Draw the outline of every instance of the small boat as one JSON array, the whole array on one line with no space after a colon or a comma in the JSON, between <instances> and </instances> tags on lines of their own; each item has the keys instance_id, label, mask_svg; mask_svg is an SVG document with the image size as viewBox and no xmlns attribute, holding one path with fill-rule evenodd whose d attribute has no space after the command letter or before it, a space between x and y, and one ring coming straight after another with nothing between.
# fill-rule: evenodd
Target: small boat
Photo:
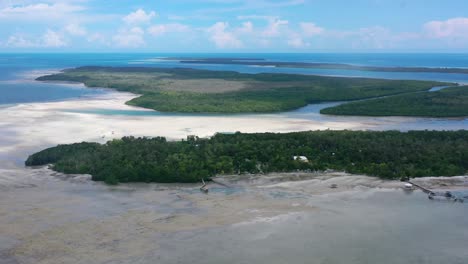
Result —
<instances>
[{"instance_id":1,"label":"small boat","mask_svg":"<svg viewBox=\"0 0 468 264\"><path fill-rule=\"evenodd\" d=\"M338 185L336 184L331 184L330 187L331 188L333 189L338 188Z\"/></svg>"},{"instance_id":2,"label":"small boat","mask_svg":"<svg viewBox=\"0 0 468 264\"><path fill-rule=\"evenodd\" d=\"M405 183L404 188L406 190L414 190L414 188L413 184L409 183Z\"/></svg>"}]
</instances>

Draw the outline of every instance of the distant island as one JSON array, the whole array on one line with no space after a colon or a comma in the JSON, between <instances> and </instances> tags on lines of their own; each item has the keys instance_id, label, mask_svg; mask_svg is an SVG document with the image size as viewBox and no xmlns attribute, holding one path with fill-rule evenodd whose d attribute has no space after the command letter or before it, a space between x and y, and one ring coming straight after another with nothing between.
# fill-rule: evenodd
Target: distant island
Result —
<instances>
[{"instance_id":1,"label":"distant island","mask_svg":"<svg viewBox=\"0 0 468 264\"><path fill-rule=\"evenodd\" d=\"M359 131L319 131L299 132L283 134L269 133L245 134L241 133L229 134L217 134L210 138L200 138L193 136L181 141L168 141L163 137L149 138L126 137L110 141L103 145L96 143L80 143L53 147L31 155L24 164L34 166L52 164L52 170L69 174L91 174L93 180L114 184L121 182L198 182L202 179L207 180L216 175L229 174L310 171L330 169L345 171L350 173L377 176L384 179L395 179L411 177L465 175L468 171L468 130L460 131L413 131L407 132L389 131L381 132Z\"/></svg>"},{"instance_id":2,"label":"distant island","mask_svg":"<svg viewBox=\"0 0 468 264\"><path fill-rule=\"evenodd\" d=\"M325 63L303 62L267 61L263 59L253 58L194 58L177 57L173 58L164 58L167 60L176 60L186 64L216 64L239 65L264 66L265 67L292 68L328 69L345 70L371 71L382 72L411 72L415 73L419 72L436 73L447 73L468 74L468 68L431 67L399 67L377 66L367 66L337 63Z\"/></svg>"},{"instance_id":3,"label":"distant island","mask_svg":"<svg viewBox=\"0 0 468 264\"><path fill-rule=\"evenodd\" d=\"M405 94L374 99L347 103L328 108L323 109L319 112L323 114L340 115L376 116L419 116L442 117L463 117L468 116L468 86L461 86L459 87L450 87L439 91Z\"/></svg>"},{"instance_id":4,"label":"distant island","mask_svg":"<svg viewBox=\"0 0 468 264\"><path fill-rule=\"evenodd\" d=\"M350 101L396 95L411 94L417 92L425 92L436 86L453 86L457 84L431 81L396 80L357 78L350 78L271 73L249 74L227 71L213 71L193 69L177 68L121 67L105 67L90 66L64 70L60 73L39 77L38 81L64 81L84 83L88 87L103 87L140 94L140 97L131 100L126 104L167 112L194 113L268 113L292 110L314 103L337 101ZM422 115L433 116L432 112ZM249 61L248 57L241 62Z\"/></svg>"}]
</instances>

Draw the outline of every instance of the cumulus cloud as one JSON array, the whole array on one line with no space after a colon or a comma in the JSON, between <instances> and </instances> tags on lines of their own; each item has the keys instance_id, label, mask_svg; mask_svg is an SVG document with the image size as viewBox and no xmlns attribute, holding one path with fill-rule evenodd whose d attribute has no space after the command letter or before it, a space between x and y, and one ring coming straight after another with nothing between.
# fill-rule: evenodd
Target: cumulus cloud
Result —
<instances>
[{"instance_id":1,"label":"cumulus cloud","mask_svg":"<svg viewBox=\"0 0 468 264\"><path fill-rule=\"evenodd\" d=\"M294 48L305 48L310 46L310 44L304 41L302 37L296 34L294 34L290 36L287 42L288 45Z\"/></svg>"},{"instance_id":2,"label":"cumulus cloud","mask_svg":"<svg viewBox=\"0 0 468 264\"><path fill-rule=\"evenodd\" d=\"M66 26L65 29L70 35L77 36L83 36L87 34L87 30L83 27L77 24L70 24Z\"/></svg>"},{"instance_id":3,"label":"cumulus cloud","mask_svg":"<svg viewBox=\"0 0 468 264\"><path fill-rule=\"evenodd\" d=\"M67 44L61 35L58 33L49 29L43 36L42 38L44 47L55 47L53 48L63 47L67 45Z\"/></svg>"},{"instance_id":4,"label":"cumulus cloud","mask_svg":"<svg viewBox=\"0 0 468 264\"><path fill-rule=\"evenodd\" d=\"M26 48L33 47L37 46L37 44L28 39L27 40L24 36L18 35L13 35L9 37L5 44L7 47L18 48Z\"/></svg>"},{"instance_id":5,"label":"cumulus cloud","mask_svg":"<svg viewBox=\"0 0 468 264\"><path fill-rule=\"evenodd\" d=\"M140 47L145 45L144 34L144 30L139 27L132 27L134 28L126 29L121 29L113 38L115 45L119 47L132 48Z\"/></svg>"},{"instance_id":6,"label":"cumulus cloud","mask_svg":"<svg viewBox=\"0 0 468 264\"><path fill-rule=\"evenodd\" d=\"M468 18L461 17L457 18L454 18L443 21L431 21L425 24L424 27L425 31L429 37L436 38L456 38L460 37L464 38L468 38Z\"/></svg>"},{"instance_id":7,"label":"cumulus cloud","mask_svg":"<svg viewBox=\"0 0 468 264\"><path fill-rule=\"evenodd\" d=\"M48 29L42 36L38 37L27 36L20 34L16 34L9 36L7 40L4 45L11 48L29 48L33 47L38 48L59 48L67 46L67 42L64 39L62 35L58 32Z\"/></svg>"},{"instance_id":8,"label":"cumulus cloud","mask_svg":"<svg viewBox=\"0 0 468 264\"><path fill-rule=\"evenodd\" d=\"M286 20L275 19L271 20L270 20L268 25L264 31L262 33L263 36L266 37L276 37L280 35L281 27L284 26L288 25L290 23Z\"/></svg>"},{"instance_id":9,"label":"cumulus cloud","mask_svg":"<svg viewBox=\"0 0 468 264\"><path fill-rule=\"evenodd\" d=\"M218 22L214 24L214 25L207 29L207 31L211 36L210 35L210 40L215 44L217 48L239 48L243 46L242 41L239 40L233 32L228 31L229 25L228 23L222 22Z\"/></svg>"},{"instance_id":10,"label":"cumulus cloud","mask_svg":"<svg viewBox=\"0 0 468 264\"><path fill-rule=\"evenodd\" d=\"M242 26L237 29L237 32L241 34L249 34L254 32L254 27L252 22L248 21L242 23Z\"/></svg>"},{"instance_id":11,"label":"cumulus cloud","mask_svg":"<svg viewBox=\"0 0 468 264\"><path fill-rule=\"evenodd\" d=\"M88 42L102 44L100 45L110 46L109 39L101 33L96 32L96 33L89 34L86 39Z\"/></svg>"},{"instance_id":12,"label":"cumulus cloud","mask_svg":"<svg viewBox=\"0 0 468 264\"><path fill-rule=\"evenodd\" d=\"M313 36L322 34L324 32L324 28L318 26L314 23L307 22L303 22L299 24L303 34L308 37L312 37Z\"/></svg>"},{"instance_id":13,"label":"cumulus cloud","mask_svg":"<svg viewBox=\"0 0 468 264\"><path fill-rule=\"evenodd\" d=\"M150 35L157 36L163 35L167 33L181 33L190 31L190 27L189 26L177 23L172 23L168 24L164 24L154 25L148 28L147 31Z\"/></svg>"},{"instance_id":14,"label":"cumulus cloud","mask_svg":"<svg viewBox=\"0 0 468 264\"><path fill-rule=\"evenodd\" d=\"M129 14L122 19L128 24L141 24L150 23L153 18L156 17L156 13L153 11L146 12L146 11L142 9L139 9Z\"/></svg>"}]
</instances>

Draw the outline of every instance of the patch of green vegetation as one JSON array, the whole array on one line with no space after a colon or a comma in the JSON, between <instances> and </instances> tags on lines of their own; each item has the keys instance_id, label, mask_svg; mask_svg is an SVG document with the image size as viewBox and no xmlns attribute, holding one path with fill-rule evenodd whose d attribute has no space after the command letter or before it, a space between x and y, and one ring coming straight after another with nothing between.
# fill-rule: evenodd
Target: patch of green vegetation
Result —
<instances>
[{"instance_id":1,"label":"patch of green vegetation","mask_svg":"<svg viewBox=\"0 0 468 264\"><path fill-rule=\"evenodd\" d=\"M92 143L81 143L69 145L62 145L44 150L30 156L25 163L29 166L52 164L54 170L65 173L91 174L94 181L105 181L112 184L119 182L196 182L219 174L284 172L331 169L342 170L352 173L372 175L387 179L397 179L401 177L444 176L462 175L468 172L468 131L413 131L407 132L389 131L381 132L359 131L315 131L281 134L269 133L247 134L240 133L230 134L217 134L208 140L192 136L182 141L168 141L164 138L141 138L125 137L119 140L112 140L103 145ZM307 156L308 162L294 160L292 156Z\"/></svg>"},{"instance_id":2,"label":"patch of green vegetation","mask_svg":"<svg viewBox=\"0 0 468 264\"><path fill-rule=\"evenodd\" d=\"M468 116L468 86L461 86L448 88L434 92L426 92L406 94L376 99L348 103L328 108L320 110L322 114L341 115L376 116L414 116L437 117L459 117Z\"/></svg>"},{"instance_id":3,"label":"patch of green vegetation","mask_svg":"<svg viewBox=\"0 0 468 264\"><path fill-rule=\"evenodd\" d=\"M129 101L128 104L166 112L207 113L227 113L276 112L296 109L311 103L330 101L341 101L363 99L421 91L425 91L435 86L450 85L446 83L427 81L387 80L377 79L328 77L303 75L266 73L258 74L247 74L224 71L213 71L190 69L174 69L131 67L116 68L112 67L82 67L67 70L62 73L39 77L40 81L64 81L81 82L90 87L102 87L142 94L142 96ZM183 87L192 83L193 87Z\"/></svg>"},{"instance_id":4,"label":"patch of green vegetation","mask_svg":"<svg viewBox=\"0 0 468 264\"><path fill-rule=\"evenodd\" d=\"M247 58L243 59L229 58L165 58L168 60L176 60L186 64L217 64L240 65L251 65L266 66L284 68L300 68L323 69L353 70L364 71L389 72L415 72L417 73L422 72L426 73L430 72L435 73L449 73L468 74L468 69L464 68L431 67L393 67L371 66L366 66L336 63L324 63L302 62L290 62L266 61L263 59Z\"/></svg>"}]
</instances>

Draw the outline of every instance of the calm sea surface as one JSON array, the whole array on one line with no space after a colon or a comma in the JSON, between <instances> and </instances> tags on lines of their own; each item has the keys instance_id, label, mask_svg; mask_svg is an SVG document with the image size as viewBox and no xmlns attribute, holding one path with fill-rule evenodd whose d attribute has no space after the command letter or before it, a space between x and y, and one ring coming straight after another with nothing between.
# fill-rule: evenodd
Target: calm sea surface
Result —
<instances>
[{"instance_id":1,"label":"calm sea surface","mask_svg":"<svg viewBox=\"0 0 468 264\"><path fill-rule=\"evenodd\" d=\"M0 222L0 263L20 263L16 258L26 259L28 263L68 263L59 258L78 260L82 263L226 263L311 263L324 264L328 263L437 264L441 263L468 264L468 204L429 201L426 195L420 192L406 193L400 190L386 190L357 188L338 194L320 194L304 192L298 184L296 188L271 187L243 189L244 195L212 191L207 195L199 193L198 187L183 186L165 189L155 185L142 185L119 189L89 182L75 182L52 177L48 171L23 168L5 169L0 165ZM448 54L220 54L0 54L0 108L23 103L57 101L98 96L107 93L106 89L88 89L81 85L43 83L34 81L34 77L66 68L88 65L166 67L187 67L217 70L231 70L248 73L277 72L404 79L438 80L468 83L468 75L424 73L395 73L330 70L274 68L233 65L185 65L175 61L163 61L162 57L243 57L263 58L273 61L323 62L385 66L468 67L468 55ZM350 117L319 115L320 108L338 104L338 102L310 105L295 111L273 115L313 121L379 123L378 129L443 129L447 130L468 129L468 118L464 118ZM191 229L192 222L217 222L217 212L233 205L232 214L224 218L234 217L246 210L283 210L285 204L289 210L282 214L238 221L234 224L222 224ZM16 131L1 126L2 119L0 115L0 147L6 147L4 154L7 162L25 159L23 154L32 152L25 143L18 149L8 148L25 138L16 137ZM131 116L159 115L164 116L177 115L144 110L117 110L101 108L75 111L106 118L110 115ZM180 229L157 229L183 220L185 215L189 228L178 223ZM310 206L310 210L299 210L298 203ZM26 122L25 127L34 131Z\"/></svg>"},{"instance_id":2,"label":"calm sea surface","mask_svg":"<svg viewBox=\"0 0 468 264\"><path fill-rule=\"evenodd\" d=\"M431 80L450 81L462 83L468 83L468 74L416 73L372 72L350 70L316 69L259 67L249 65L213 65L182 64L177 61L161 60L167 57L197 57L201 58L214 57L247 58L265 59L271 61L315 62L330 63L341 63L357 65L382 66L429 67L449 67L468 68L468 54L0 54L0 89L1 93L0 104L11 104L29 102L39 102L73 98L100 93L104 91L79 88L58 84L47 84L31 81L36 77L48 72L60 70L66 68L90 65L109 66L135 66L158 67L186 67L215 70L230 70L247 73L273 72L341 76L351 77L355 76L377 78Z\"/></svg>"},{"instance_id":3,"label":"calm sea surface","mask_svg":"<svg viewBox=\"0 0 468 264\"><path fill-rule=\"evenodd\" d=\"M229 70L247 73L259 73L263 72L307 74L350 77L354 76L376 78L429 80L448 81L468 84L468 74L430 73L371 72L350 70L287 68L261 67L249 65L186 64L182 64L178 61L163 59L170 57L211 58L218 57L263 59L270 61L315 62L322 63L341 63L357 65L382 66L423 67L447 67L468 68L468 54L0 54L0 108L20 103L56 101L97 96L108 91L97 89L88 89L81 85L34 82L36 77L52 72L67 68L90 65L108 66L181 67L217 70ZM415 118L408 118L404 129L435 129L442 127L446 129L468 129L468 118L449 119ZM369 117L338 117L319 115L320 108L337 103L313 105L282 115L322 121L341 121L355 118L360 119L367 119L371 122L376 119ZM174 115L150 111L118 111L103 109L89 111L88 113L104 115Z\"/></svg>"}]
</instances>

